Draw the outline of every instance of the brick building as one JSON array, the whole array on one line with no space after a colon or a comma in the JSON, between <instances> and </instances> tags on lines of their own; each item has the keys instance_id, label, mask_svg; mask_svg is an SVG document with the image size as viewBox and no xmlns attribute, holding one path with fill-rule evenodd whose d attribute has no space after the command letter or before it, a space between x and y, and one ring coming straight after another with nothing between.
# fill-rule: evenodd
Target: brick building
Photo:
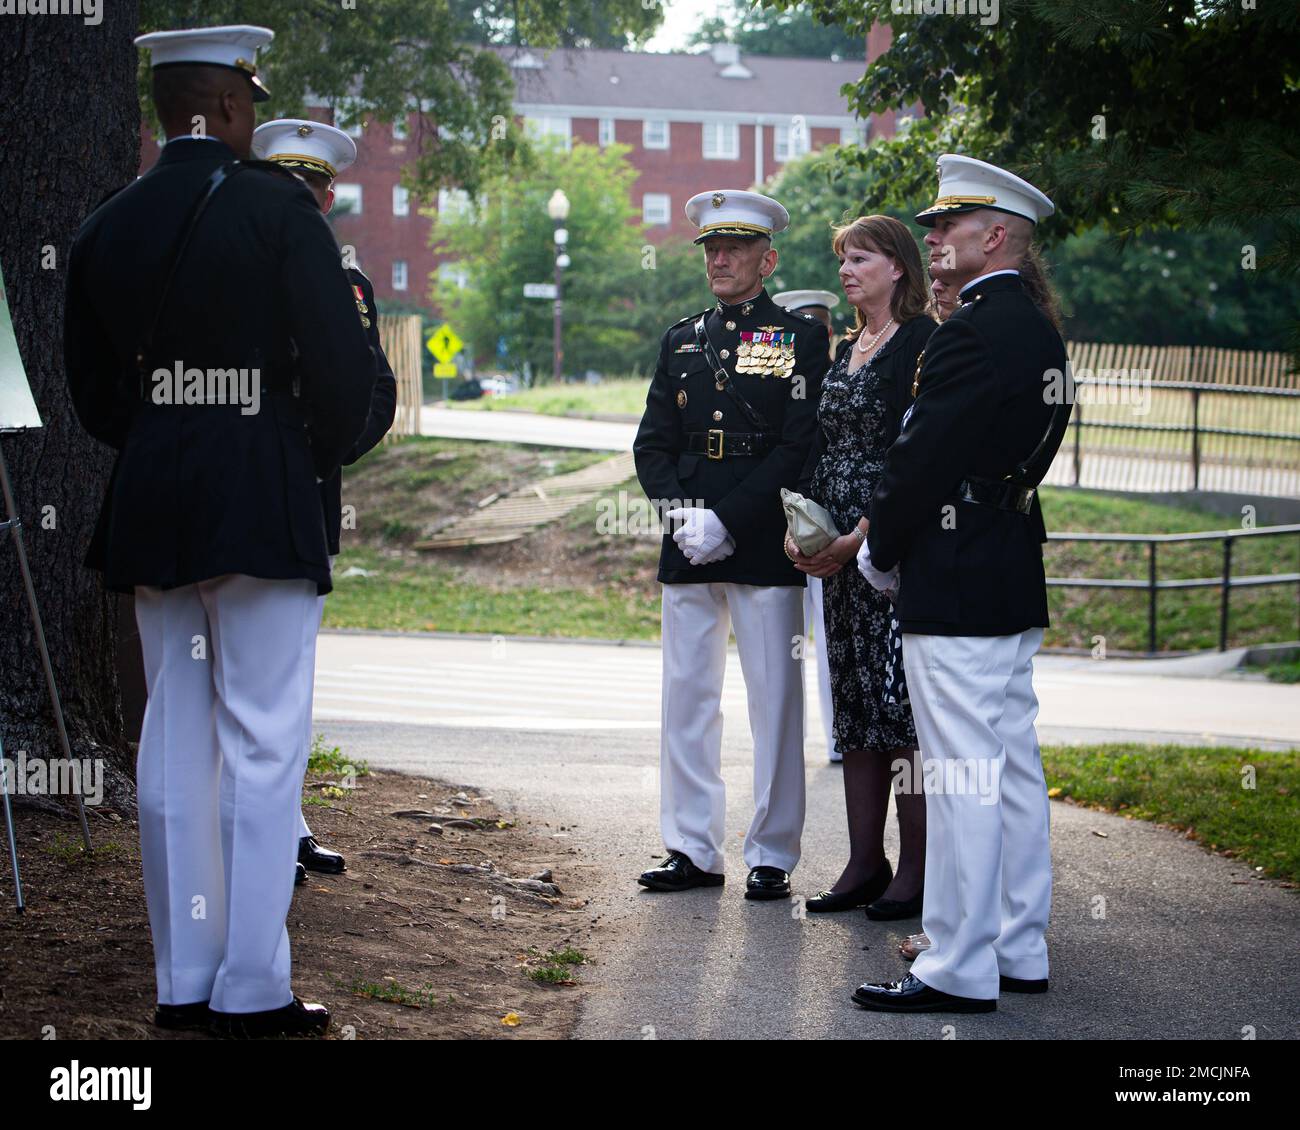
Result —
<instances>
[{"instance_id":1,"label":"brick building","mask_svg":"<svg viewBox=\"0 0 1300 1130\"><path fill-rule=\"evenodd\" d=\"M866 124L849 113L840 88L861 78L865 61L742 55L735 45L719 45L699 54L659 54L598 50L501 48L516 85L514 111L531 134L596 145L616 142L631 147L626 157L639 173L632 190L651 241L693 236L682 209L691 195L709 188L759 186L789 159L834 143L862 142L875 135L893 133L893 113ZM429 245L431 222L400 185L400 169L415 156L414 122L392 125L372 121L351 131L359 146L358 162L335 182L339 211L332 219L340 244L354 246L359 264L372 279L380 306L430 309L428 278L441 264ZM868 39L868 62L888 48L888 28L876 28ZM145 136L141 172L156 160L157 140ZM442 190L436 203L440 211L458 206L457 192ZM332 123L334 112L324 107L311 111L311 118Z\"/></svg>"}]
</instances>

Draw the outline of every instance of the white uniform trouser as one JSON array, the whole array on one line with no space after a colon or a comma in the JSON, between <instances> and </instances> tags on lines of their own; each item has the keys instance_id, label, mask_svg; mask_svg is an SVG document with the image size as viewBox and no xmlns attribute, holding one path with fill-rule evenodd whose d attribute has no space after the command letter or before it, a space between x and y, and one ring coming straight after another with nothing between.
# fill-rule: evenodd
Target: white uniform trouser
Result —
<instances>
[{"instance_id":1,"label":"white uniform trouser","mask_svg":"<svg viewBox=\"0 0 1300 1130\"><path fill-rule=\"evenodd\" d=\"M1044 633L1038 628L1000 638L904 634L903 651L910 701L925 769L927 830L923 928L932 945L913 962L912 973L930 987L967 998L994 999L999 995L999 974L1024 979L1047 979L1048 961L1045 935L1050 909L1049 804L1034 723L1039 706L1032 685L1032 661Z\"/></svg>"},{"instance_id":2,"label":"white uniform trouser","mask_svg":"<svg viewBox=\"0 0 1300 1130\"><path fill-rule=\"evenodd\" d=\"M820 713L829 758L833 761L842 761L842 756L837 749L833 731L833 706L824 615L822 578L808 576L804 605L804 617L808 632L815 640L815 649Z\"/></svg>"},{"instance_id":3,"label":"white uniform trouser","mask_svg":"<svg viewBox=\"0 0 1300 1130\"><path fill-rule=\"evenodd\" d=\"M312 681L311 655L318 623L316 585L308 580L267 580L229 575L175 589L136 588L136 607L148 692L137 765L139 815L144 881L154 948L159 1003L182 1004L209 1000L214 1011L249 1012L278 1008L291 1003L289 940L285 924L292 894L302 762L300 747Z\"/></svg>"},{"instance_id":4,"label":"white uniform trouser","mask_svg":"<svg viewBox=\"0 0 1300 1130\"><path fill-rule=\"evenodd\" d=\"M309 686L307 708L305 712L305 727L302 760L303 777L305 778L312 744L312 710L314 699L314 675L315 663L316 637L314 633L312 640L310 656L306 660L309 664L313 674L312 684ZM312 833L306 821L302 803L298 807L298 838L311 837ZM317 599L316 625L318 630L322 620L326 597L320 595Z\"/></svg>"},{"instance_id":5,"label":"white uniform trouser","mask_svg":"<svg viewBox=\"0 0 1300 1130\"><path fill-rule=\"evenodd\" d=\"M724 872L725 796L721 767L722 714L720 709L730 626L734 628L746 689L754 751L753 785L755 812L743 847L747 867L772 866L790 872L799 859L804 810L802 639L804 628L801 588L790 586L754 586L728 583L663 585L663 674L661 752L661 824L666 849L685 853L698 868L715 873Z\"/></svg>"}]
</instances>

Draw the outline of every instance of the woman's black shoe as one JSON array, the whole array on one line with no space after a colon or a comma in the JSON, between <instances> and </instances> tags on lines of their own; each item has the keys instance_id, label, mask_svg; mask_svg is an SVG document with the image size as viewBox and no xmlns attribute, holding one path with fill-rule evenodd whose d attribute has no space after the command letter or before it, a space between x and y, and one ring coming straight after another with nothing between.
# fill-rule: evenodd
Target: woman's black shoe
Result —
<instances>
[{"instance_id":1,"label":"woman's black shoe","mask_svg":"<svg viewBox=\"0 0 1300 1130\"><path fill-rule=\"evenodd\" d=\"M877 921L888 921L901 920L918 917L922 914L923 896L924 892L922 891L912 898L904 901L880 898L867 905L865 912L869 919Z\"/></svg>"},{"instance_id":2,"label":"woman's black shoe","mask_svg":"<svg viewBox=\"0 0 1300 1130\"><path fill-rule=\"evenodd\" d=\"M861 885L848 891L840 893L824 891L805 902L805 909L810 912L836 912L865 906L877 900L893 879L892 866L886 861L883 867Z\"/></svg>"}]
</instances>

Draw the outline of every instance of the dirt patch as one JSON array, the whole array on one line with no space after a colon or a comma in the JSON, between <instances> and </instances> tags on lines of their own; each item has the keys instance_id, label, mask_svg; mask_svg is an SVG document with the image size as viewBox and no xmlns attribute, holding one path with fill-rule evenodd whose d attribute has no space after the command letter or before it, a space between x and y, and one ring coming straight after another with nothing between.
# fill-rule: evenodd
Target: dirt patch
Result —
<instances>
[{"instance_id":1,"label":"dirt patch","mask_svg":"<svg viewBox=\"0 0 1300 1130\"><path fill-rule=\"evenodd\" d=\"M377 448L344 472L343 503L355 509L355 522L349 525L345 515L344 544L407 547L488 499L552 476L572 472L608 457L607 453L423 437L413 437Z\"/></svg>"},{"instance_id":2,"label":"dirt patch","mask_svg":"<svg viewBox=\"0 0 1300 1130\"><path fill-rule=\"evenodd\" d=\"M454 573L455 579L494 590L537 586L642 595L653 590L661 542L655 537L629 536L621 531L648 520L643 493L635 480L605 491L602 497L523 538L505 544L426 551L413 550L413 544L490 497L609 458L609 453L530 448L511 444L487 444L464 441L416 439L381 448L345 473L344 502L357 508L357 529L343 532L343 550L362 548L406 569L428 569ZM385 521L366 521L366 515L385 515Z\"/></svg>"},{"instance_id":3,"label":"dirt patch","mask_svg":"<svg viewBox=\"0 0 1300 1130\"><path fill-rule=\"evenodd\" d=\"M325 1003L333 1014L330 1039L566 1038L575 1022L592 921L581 891L583 865L559 829L512 814L468 788L393 773L377 772L361 777L344 797L307 805L307 819L321 843L346 855L349 870L340 876L310 874L306 885L296 888L288 922L294 961L293 990L304 999ZM0 1037L39 1039L49 1026L57 1039L207 1039L204 1034L162 1032L149 1022L156 999L151 944L141 876L137 828L133 819L93 819L94 856L83 854L75 821L28 809L15 814L28 911L15 914L6 858L0 880ZM311 776L306 794L320 801L326 778Z\"/></svg>"}]
</instances>

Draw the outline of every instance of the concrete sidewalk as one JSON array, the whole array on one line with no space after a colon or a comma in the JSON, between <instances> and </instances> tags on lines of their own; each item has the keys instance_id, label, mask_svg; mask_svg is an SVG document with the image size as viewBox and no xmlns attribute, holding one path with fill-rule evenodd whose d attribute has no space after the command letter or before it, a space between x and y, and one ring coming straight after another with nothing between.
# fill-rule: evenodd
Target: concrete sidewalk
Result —
<instances>
[{"instance_id":1,"label":"concrete sidewalk","mask_svg":"<svg viewBox=\"0 0 1300 1130\"><path fill-rule=\"evenodd\" d=\"M1300 902L1295 891L1256 878L1246 865L1211 854L1168 830L1067 805L1053 804L1054 909L1050 934L1053 990L1044 997L1004 998L990 1015L897 1017L861 1012L848 998L859 981L900 977L907 967L894 952L898 940L920 923L871 923L860 913L802 916L795 902L747 903L740 848L751 807L751 760L743 695L730 674L725 699L723 771L728 790L728 886L665 896L640 890L634 879L658 855L658 652L657 648L326 633L319 642L317 728L352 757L476 786L553 828L554 856L537 862L552 868L562 888L590 896L589 917L574 939L595 961L580 974L588 987L579 1036L595 1038L941 1038L950 1024L958 1038L1240 1038L1248 1027L1262 1040L1300 1037L1300 981L1293 964L1300 947ZM1220 679L1153 676L1085 660L1039 660L1043 740L1147 734L1159 739L1284 745L1300 743L1300 688ZM819 728L810 728L807 755L808 812L795 892L806 898L836 879L846 855L842 770L826 763ZM886 848L896 858L897 838L891 817Z\"/></svg>"},{"instance_id":2,"label":"concrete sidewalk","mask_svg":"<svg viewBox=\"0 0 1300 1130\"><path fill-rule=\"evenodd\" d=\"M606 422L512 411L455 409L433 404L421 408L421 434L428 436L514 443L593 450L631 451L636 424Z\"/></svg>"}]
</instances>

